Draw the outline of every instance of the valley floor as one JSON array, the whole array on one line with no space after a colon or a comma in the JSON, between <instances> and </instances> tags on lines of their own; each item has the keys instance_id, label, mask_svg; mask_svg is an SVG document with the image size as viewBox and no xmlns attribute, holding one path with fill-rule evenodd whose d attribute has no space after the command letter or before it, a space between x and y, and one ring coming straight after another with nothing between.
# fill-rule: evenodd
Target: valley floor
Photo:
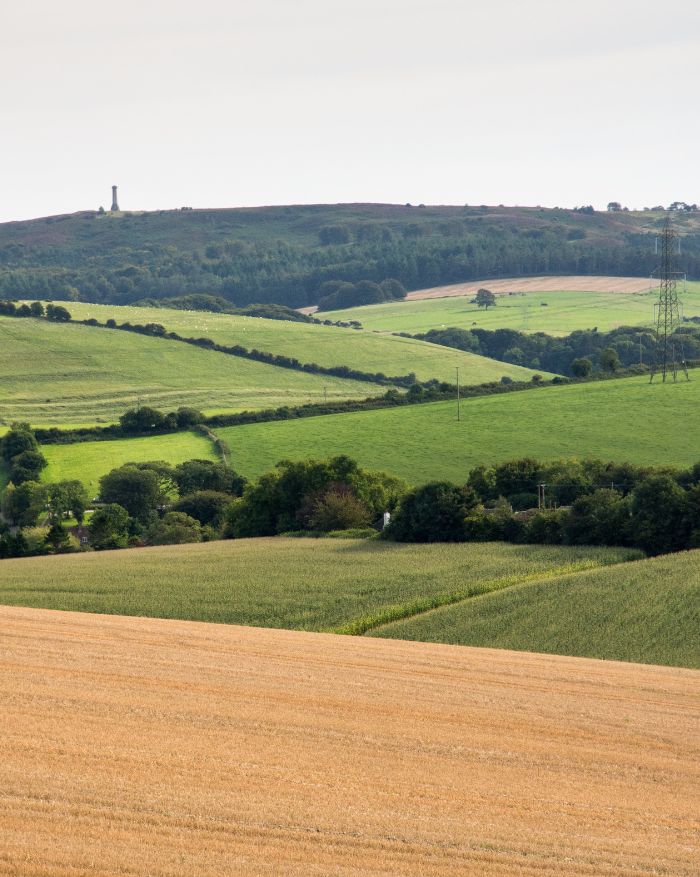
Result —
<instances>
[{"instance_id":1,"label":"valley floor","mask_svg":"<svg viewBox=\"0 0 700 877\"><path fill-rule=\"evenodd\" d=\"M697 802L700 703L698 671L468 648L208 624L0 607L0 697L3 704L0 770L0 874L51 877L87 875L345 875L608 875L697 874L700 868Z\"/></svg>"}]
</instances>

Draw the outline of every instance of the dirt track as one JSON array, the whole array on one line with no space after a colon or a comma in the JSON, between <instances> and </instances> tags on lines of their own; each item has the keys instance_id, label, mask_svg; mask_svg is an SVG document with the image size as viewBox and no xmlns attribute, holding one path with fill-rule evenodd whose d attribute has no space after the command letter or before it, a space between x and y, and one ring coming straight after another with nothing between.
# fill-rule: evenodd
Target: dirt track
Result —
<instances>
[{"instance_id":1,"label":"dirt track","mask_svg":"<svg viewBox=\"0 0 700 877\"><path fill-rule=\"evenodd\" d=\"M454 647L145 619L133 619L0 607L0 874L64 877L80 875L383 875L693 875L700 873L698 821L700 672Z\"/></svg>"},{"instance_id":2,"label":"dirt track","mask_svg":"<svg viewBox=\"0 0 700 877\"><path fill-rule=\"evenodd\" d=\"M511 292L533 292L566 291L629 293L646 292L649 288L649 279L636 277L578 276L563 276L557 277L546 276L542 277L517 278L463 283L420 290L406 294L406 300L417 300L448 297L474 295L479 288L487 288L495 294L503 294Z\"/></svg>"}]
</instances>

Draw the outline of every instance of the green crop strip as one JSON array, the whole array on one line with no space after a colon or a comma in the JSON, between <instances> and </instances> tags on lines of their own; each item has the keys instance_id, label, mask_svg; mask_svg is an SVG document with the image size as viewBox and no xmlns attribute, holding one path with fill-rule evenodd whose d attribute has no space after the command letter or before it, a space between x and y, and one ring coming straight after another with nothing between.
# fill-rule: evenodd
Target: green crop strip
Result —
<instances>
[{"instance_id":1,"label":"green crop strip","mask_svg":"<svg viewBox=\"0 0 700 877\"><path fill-rule=\"evenodd\" d=\"M562 576L596 569L607 564L592 560L584 560L551 569L545 573L539 572L501 577L471 585L444 593L414 599L405 603L386 607L377 612L362 616L353 620L334 627L328 628L326 632L345 635L359 636L393 622L418 616L439 608L467 601L475 597L523 584L548 581ZM634 552L630 559L638 559L638 552Z\"/></svg>"}]
</instances>

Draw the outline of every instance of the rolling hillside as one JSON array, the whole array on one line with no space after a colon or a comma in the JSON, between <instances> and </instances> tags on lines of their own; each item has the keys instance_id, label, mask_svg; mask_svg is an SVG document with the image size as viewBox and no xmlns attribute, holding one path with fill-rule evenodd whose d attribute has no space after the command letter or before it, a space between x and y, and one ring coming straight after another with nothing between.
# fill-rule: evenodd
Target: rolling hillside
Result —
<instances>
[{"instance_id":1,"label":"rolling hillside","mask_svg":"<svg viewBox=\"0 0 700 877\"><path fill-rule=\"evenodd\" d=\"M608 331L622 325L650 326L654 324L654 305L658 299L658 290L646 280L647 291L634 293L595 291L567 291L567 278L560 277L561 291L533 291L497 295L497 306L485 310L472 303L469 296L450 296L402 301L320 313L322 317L334 320L357 320L367 329L384 332L404 332L415 334L447 327L491 329L508 328L523 332L544 332L551 335L565 335L577 330L597 328L601 331ZM690 282L681 296L685 316L700 316L700 282Z\"/></svg>"},{"instance_id":2,"label":"rolling hillside","mask_svg":"<svg viewBox=\"0 0 700 877\"><path fill-rule=\"evenodd\" d=\"M276 302L297 308L316 304L323 295L323 282L397 279L410 290L482 279L542 274L649 275L655 263L653 237L663 220L663 212L613 213L520 207L427 206L364 204L267 207L250 209L100 213L93 211L0 225L0 297L74 299L129 304L144 298L161 298L189 292L218 294L241 306L251 302ZM700 277L700 219L696 212L675 217L685 238L683 270Z\"/></svg>"},{"instance_id":3,"label":"rolling hillside","mask_svg":"<svg viewBox=\"0 0 700 877\"><path fill-rule=\"evenodd\" d=\"M386 470L415 484L441 478L461 483L474 465L527 456L545 460L567 457L592 457L648 464L692 465L700 459L696 437L700 428L700 382L693 371L689 382L650 385L646 377L548 387L463 401L460 422L456 420L456 402L447 402L236 427L216 430L231 445L233 466L247 476L256 476L271 468L280 459L320 458L345 453L367 468Z\"/></svg>"},{"instance_id":4,"label":"rolling hillside","mask_svg":"<svg viewBox=\"0 0 700 877\"><path fill-rule=\"evenodd\" d=\"M550 227L584 230L598 241L620 240L627 233L641 233L656 228L663 216L657 212L631 212L582 214L574 211L535 207L512 206L498 207L431 205L418 207L407 205L357 203L349 204L264 206L251 208L201 209L188 211L168 210L146 212L125 210L101 215L89 210L74 214L67 214L0 224L0 247L22 245L28 247L72 247L79 243L90 252L129 246L138 243L169 245L183 250L193 246L202 247L221 238L231 238L254 244L273 243L281 240L291 244L311 246L317 244L319 230L327 225L379 223L398 233L409 226L422 225L432 232L438 223L460 220L467 226L495 226L509 229L520 228L540 231ZM679 214L677 220L687 234L697 233L700 229L700 216Z\"/></svg>"},{"instance_id":5,"label":"rolling hillside","mask_svg":"<svg viewBox=\"0 0 700 877\"><path fill-rule=\"evenodd\" d=\"M18 419L31 422L34 426L84 424L116 421L125 410L140 403L171 411L181 405L191 405L212 412L274 407L330 399L363 398L386 391L379 385L298 372L198 348L177 342L71 324L57 324L42 320L0 317L0 421L6 424Z\"/></svg>"},{"instance_id":6,"label":"rolling hillside","mask_svg":"<svg viewBox=\"0 0 700 877\"><path fill-rule=\"evenodd\" d=\"M447 877L560 874L621 876L663 874L686 877L697 874L697 672L556 657L170 621L0 608L0 697L3 703L3 756L0 761L2 866L7 874L62 875L119 874L130 861L150 877L181 875L402 875L406 877Z\"/></svg>"},{"instance_id":7,"label":"rolling hillside","mask_svg":"<svg viewBox=\"0 0 700 877\"><path fill-rule=\"evenodd\" d=\"M455 383L455 367L460 367L460 381L464 384L478 384L500 379L504 375L516 380L530 380L534 371L473 354L467 353L412 339L378 335L369 332L319 325L241 316L169 309L71 303L70 310L75 319L95 318L102 322L111 318L119 322L145 323L154 322L185 337L209 337L218 343L230 345L239 344L247 348L296 358L303 362L313 362L326 367L345 365L362 371L397 376L413 372L421 382L433 379Z\"/></svg>"}]
</instances>

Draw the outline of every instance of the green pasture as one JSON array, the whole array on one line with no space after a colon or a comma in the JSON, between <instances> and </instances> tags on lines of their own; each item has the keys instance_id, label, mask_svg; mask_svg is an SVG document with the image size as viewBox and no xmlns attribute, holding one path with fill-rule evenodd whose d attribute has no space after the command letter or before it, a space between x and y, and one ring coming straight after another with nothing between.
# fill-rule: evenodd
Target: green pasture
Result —
<instances>
[{"instance_id":1,"label":"green pasture","mask_svg":"<svg viewBox=\"0 0 700 877\"><path fill-rule=\"evenodd\" d=\"M334 399L362 398L384 392L386 388L375 384L311 375L201 349L183 343L122 332L70 324L54 324L45 320L0 317L0 424L22 419L36 426L114 422L128 408L140 403L171 411L181 405L192 405L207 412L275 407Z\"/></svg>"},{"instance_id":2,"label":"green pasture","mask_svg":"<svg viewBox=\"0 0 700 877\"><path fill-rule=\"evenodd\" d=\"M207 438L192 431L159 436L103 441L93 441L62 445L42 445L41 450L49 464L42 474L42 480L48 482L67 480L79 480L84 483L91 497L98 493L99 479L113 469L129 462L142 462L163 460L173 465L192 459L219 460L213 443Z\"/></svg>"},{"instance_id":3,"label":"green pasture","mask_svg":"<svg viewBox=\"0 0 700 877\"><path fill-rule=\"evenodd\" d=\"M377 629L372 635L385 637L570 655L700 668L700 551L691 551L532 582L424 613Z\"/></svg>"},{"instance_id":4,"label":"green pasture","mask_svg":"<svg viewBox=\"0 0 700 877\"><path fill-rule=\"evenodd\" d=\"M380 304L324 313L317 315L334 320L359 320L366 329L384 332L404 332L415 334L448 327L494 329L507 328L524 332L544 332L551 335L565 335L577 330L597 328L601 331L609 331L621 325L652 326L654 319L654 306L659 292L653 291L642 293L573 292L569 291L497 295L497 306L485 310L470 302L470 297L451 297ZM700 282L689 282L686 291L680 291L685 316L700 316Z\"/></svg>"},{"instance_id":5,"label":"green pasture","mask_svg":"<svg viewBox=\"0 0 700 877\"><path fill-rule=\"evenodd\" d=\"M445 402L225 428L216 431L231 445L233 467L250 478L261 474L282 459L320 458L347 453L366 468L389 471L415 484L436 479L464 482L471 467L526 456L544 459L592 457L645 464L688 466L700 460L700 372L691 372L691 382L649 384L646 377L544 387L462 401L460 422L456 419L456 402Z\"/></svg>"},{"instance_id":6,"label":"green pasture","mask_svg":"<svg viewBox=\"0 0 700 877\"><path fill-rule=\"evenodd\" d=\"M394 614L417 600L446 598L469 587L475 594L512 584L519 576L529 580L626 560L631 552L617 549L522 546L493 543L468 544L401 545L374 540L358 540L268 538L1 561L0 566L0 603L66 610L183 619L308 630L332 630L391 610Z\"/></svg>"},{"instance_id":7,"label":"green pasture","mask_svg":"<svg viewBox=\"0 0 700 877\"><path fill-rule=\"evenodd\" d=\"M95 318L103 322L111 317L118 322L144 323L155 322L185 337L208 337L221 344L239 344L247 348L296 358L303 362L313 362L326 367L346 365L359 370L393 376L415 373L419 380L436 379L455 383L455 368L460 367L460 381L464 384L478 384L500 379L504 375L516 380L529 380L535 372L526 368L416 340L336 327L233 315L169 309L126 307L71 302L69 308L75 319Z\"/></svg>"}]
</instances>

